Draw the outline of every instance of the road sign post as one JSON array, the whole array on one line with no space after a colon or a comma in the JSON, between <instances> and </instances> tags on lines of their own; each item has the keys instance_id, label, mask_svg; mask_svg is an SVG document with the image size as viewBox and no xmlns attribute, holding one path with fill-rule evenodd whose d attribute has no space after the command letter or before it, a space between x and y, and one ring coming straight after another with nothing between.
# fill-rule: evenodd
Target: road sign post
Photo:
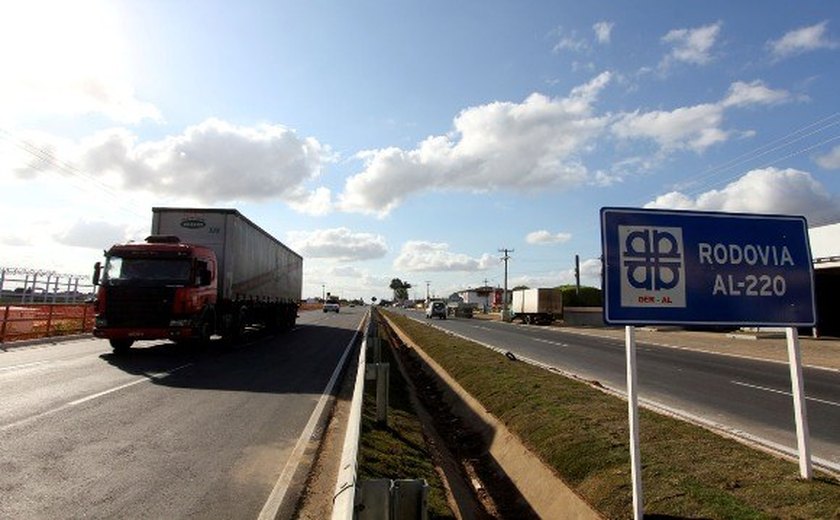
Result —
<instances>
[{"instance_id":1,"label":"road sign post","mask_svg":"<svg viewBox=\"0 0 840 520\"><path fill-rule=\"evenodd\" d=\"M633 505L634 519L639 520L643 519L643 498L640 453L637 373L635 331L635 326L629 325L625 327L626 350L628 411L630 436L631 476L633 495Z\"/></svg>"},{"instance_id":2,"label":"road sign post","mask_svg":"<svg viewBox=\"0 0 840 520\"><path fill-rule=\"evenodd\" d=\"M813 270L806 224L804 217L621 208L601 208L603 263L604 319L606 323L626 325L627 383L635 519L642 516L642 491L639 456L635 338L634 326L656 324L695 325L774 326L787 328L788 344L801 474L806 479L812 476L799 343L795 327L815 326Z\"/></svg>"},{"instance_id":3,"label":"road sign post","mask_svg":"<svg viewBox=\"0 0 840 520\"><path fill-rule=\"evenodd\" d=\"M809 432L805 401L804 383L802 373L801 349L797 330L789 326L786 331L794 409L797 437L797 444L799 456L800 476L804 479L810 480L812 476L812 465L809 441Z\"/></svg>"}]
</instances>

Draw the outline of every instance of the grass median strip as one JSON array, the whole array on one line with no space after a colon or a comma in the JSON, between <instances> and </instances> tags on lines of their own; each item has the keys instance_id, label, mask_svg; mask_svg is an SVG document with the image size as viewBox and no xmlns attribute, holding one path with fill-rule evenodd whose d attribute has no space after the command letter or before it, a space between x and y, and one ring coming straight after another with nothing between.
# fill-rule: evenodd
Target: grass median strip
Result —
<instances>
[{"instance_id":1,"label":"grass median strip","mask_svg":"<svg viewBox=\"0 0 840 520\"><path fill-rule=\"evenodd\" d=\"M561 478L608 519L632 517L627 416L626 402L584 384L520 362L514 362L481 346L393 313L387 315L468 391L511 430ZM693 425L642 409L641 414L641 449L646 514L676 517L709 518L840 518L840 481L820 474L810 482L799 479L796 465Z\"/></svg>"},{"instance_id":2,"label":"grass median strip","mask_svg":"<svg viewBox=\"0 0 840 520\"><path fill-rule=\"evenodd\" d=\"M456 518L447 503L444 487L435 467L433 457L424 437L421 424L411 403L407 385L402 377L389 348L382 348L382 362L390 364L390 385L388 426L376 422L376 410L375 385L373 381L366 382L365 388L360 445L360 460L359 473L361 479L387 478L392 479L425 479L429 485L428 502L428 514L430 519L449 519Z\"/></svg>"}]
</instances>

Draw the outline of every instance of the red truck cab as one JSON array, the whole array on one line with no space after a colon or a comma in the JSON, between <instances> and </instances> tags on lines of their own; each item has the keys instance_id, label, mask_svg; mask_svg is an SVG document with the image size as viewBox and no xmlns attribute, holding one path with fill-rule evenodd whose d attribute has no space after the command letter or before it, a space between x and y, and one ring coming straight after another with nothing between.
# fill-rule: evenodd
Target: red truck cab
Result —
<instances>
[{"instance_id":1,"label":"red truck cab","mask_svg":"<svg viewBox=\"0 0 840 520\"><path fill-rule=\"evenodd\" d=\"M208 341L216 329L215 308L218 296L217 283L217 261L215 253L207 247L181 243L178 237L152 235L145 242L116 245L107 251L105 265L95 264L94 283L99 285L95 307L96 313L94 336L109 339L114 351L123 351L131 347L135 340L160 339Z\"/></svg>"}]
</instances>

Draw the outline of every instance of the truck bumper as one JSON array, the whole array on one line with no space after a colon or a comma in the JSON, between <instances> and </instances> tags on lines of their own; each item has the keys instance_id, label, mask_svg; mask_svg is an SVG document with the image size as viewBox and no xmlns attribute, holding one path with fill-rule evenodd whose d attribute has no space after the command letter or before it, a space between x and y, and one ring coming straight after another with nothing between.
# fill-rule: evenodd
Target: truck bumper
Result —
<instances>
[{"instance_id":1,"label":"truck bumper","mask_svg":"<svg viewBox=\"0 0 840 520\"><path fill-rule=\"evenodd\" d=\"M153 340L156 339L188 339L197 337L196 331L191 327L166 327L162 328L146 328L142 329L132 328L93 328L93 335L98 338L111 339Z\"/></svg>"}]
</instances>

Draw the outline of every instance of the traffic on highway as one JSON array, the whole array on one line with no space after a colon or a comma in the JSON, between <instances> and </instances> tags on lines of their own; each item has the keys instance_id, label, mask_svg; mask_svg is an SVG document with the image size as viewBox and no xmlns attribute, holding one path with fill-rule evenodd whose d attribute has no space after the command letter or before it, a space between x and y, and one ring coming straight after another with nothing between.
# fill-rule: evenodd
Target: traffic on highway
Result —
<instances>
[{"instance_id":1,"label":"traffic on highway","mask_svg":"<svg viewBox=\"0 0 840 520\"><path fill-rule=\"evenodd\" d=\"M302 312L298 324L290 331L268 336L251 335L233 347L214 337L207 348L187 348L165 340L138 341L128 353L114 353L106 340L88 338L56 343L40 343L8 349L0 360L0 425L0 441L2 445L0 483L5 498L0 501L0 518L133 518L255 518L261 515L289 517L307 476L311 455L302 448L311 448L314 429L322 426L325 411L318 401L335 390L327 385L345 351L351 347L367 310L360 308L333 314Z\"/></svg>"}]
</instances>

